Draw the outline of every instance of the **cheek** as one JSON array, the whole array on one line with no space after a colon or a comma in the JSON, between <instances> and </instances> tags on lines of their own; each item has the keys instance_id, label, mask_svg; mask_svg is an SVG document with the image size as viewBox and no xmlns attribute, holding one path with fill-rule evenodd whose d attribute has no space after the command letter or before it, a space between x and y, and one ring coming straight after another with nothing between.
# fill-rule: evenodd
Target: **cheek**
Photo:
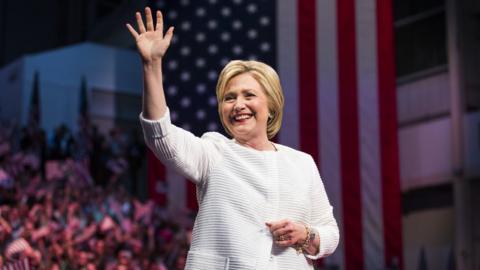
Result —
<instances>
[{"instance_id":1,"label":"cheek","mask_svg":"<svg viewBox=\"0 0 480 270\"><path fill-rule=\"evenodd\" d=\"M228 119L228 116L232 113L233 107L233 105L228 103L223 104L220 108L221 112L222 112L222 116L220 116L224 119Z\"/></svg>"},{"instance_id":2,"label":"cheek","mask_svg":"<svg viewBox=\"0 0 480 270\"><path fill-rule=\"evenodd\" d=\"M268 108L268 104L265 102L261 102L257 104L259 114L260 112L262 116L262 117L266 117L268 118L269 109Z\"/></svg>"},{"instance_id":3,"label":"cheek","mask_svg":"<svg viewBox=\"0 0 480 270\"><path fill-rule=\"evenodd\" d=\"M222 120L225 119L225 116L228 115L227 110L225 106L221 106L219 111L221 112L220 116Z\"/></svg>"},{"instance_id":4,"label":"cheek","mask_svg":"<svg viewBox=\"0 0 480 270\"><path fill-rule=\"evenodd\" d=\"M228 114L229 115L228 109L224 106L222 106L220 110L221 110L220 120L222 121L224 125L229 124Z\"/></svg>"}]
</instances>

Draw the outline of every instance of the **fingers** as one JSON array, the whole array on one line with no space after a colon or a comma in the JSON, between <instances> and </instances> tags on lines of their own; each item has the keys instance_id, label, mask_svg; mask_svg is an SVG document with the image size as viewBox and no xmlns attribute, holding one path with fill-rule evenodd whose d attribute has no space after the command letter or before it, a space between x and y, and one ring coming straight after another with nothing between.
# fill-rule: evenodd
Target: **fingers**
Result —
<instances>
[{"instance_id":1,"label":"fingers","mask_svg":"<svg viewBox=\"0 0 480 270\"><path fill-rule=\"evenodd\" d=\"M273 239L275 244L282 247L288 247L294 245L297 241L297 239L292 235L292 231L291 230L281 229L277 229L273 234Z\"/></svg>"},{"instance_id":2,"label":"fingers","mask_svg":"<svg viewBox=\"0 0 480 270\"><path fill-rule=\"evenodd\" d=\"M136 18L137 24L140 34L142 34L146 32L146 31L140 12L136 12Z\"/></svg>"},{"instance_id":3,"label":"fingers","mask_svg":"<svg viewBox=\"0 0 480 270\"><path fill-rule=\"evenodd\" d=\"M272 222L268 222L266 223L269 228L271 232L273 232L278 229L286 226L289 221L287 220L279 220L281 221Z\"/></svg>"},{"instance_id":4,"label":"fingers","mask_svg":"<svg viewBox=\"0 0 480 270\"><path fill-rule=\"evenodd\" d=\"M156 15L156 25L155 29L158 31L160 31L163 35L163 17L161 11L157 10Z\"/></svg>"},{"instance_id":5,"label":"fingers","mask_svg":"<svg viewBox=\"0 0 480 270\"><path fill-rule=\"evenodd\" d=\"M164 38L167 42L167 44L170 44L171 41L173 36L174 27L170 27L164 37Z\"/></svg>"},{"instance_id":6,"label":"fingers","mask_svg":"<svg viewBox=\"0 0 480 270\"><path fill-rule=\"evenodd\" d=\"M136 37L148 31L154 31L159 30L159 34L160 32L163 36L163 16L160 10L156 11L156 24L154 27L152 12L150 8L146 6L145 11L145 16L146 24L144 24L141 13L140 12L136 12L135 16L139 32L135 31L133 27L127 25L127 27L133 36ZM171 31L169 27L169 29L166 34L170 33L170 40L173 33L173 28ZM133 35L135 34L133 32L134 32L138 35ZM132 32L133 29L134 31Z\"/></svg>"},{"instance_id":7,"label":"fingers","mask_svg":"<svg viewBox=\"0 0 480 270\"><path fill-rule=\"evenodd\" d=\"M153 20L151 11L152 10L148 7L145 8L146 26L146 30L149 31L155 31L153 23Z\"/></svg>"},{"instance_id":8,"label":"fingers","mask_svg":"<svg viewBox=\"0 0 480 270\"><path fill-rule=\"evenodd\" d=\"M130 24L127 23L126 26L127 28L131 34L135 39L136 40L139 36L139 35Z\"/></svg>"},{"instance_id":9,"label":"fingers","mask_svg":"<svg viewBox=\"0 0 480 270\"><path fill-rule=\"evenodd\" d=\"M291 238L280 238L275 240L275 244L279 245L277 246L288 247L292 245L295 244L295 241Z\"/></svg>"},{"instance_id":10,"label":"fingers","mask_svg":"<svg viewBox=\"0 0 480 270\"><path fill-rule=\"evenodd\" d=\"M274 240L275 244L284 247L288 247L294 245L301 240L302 233L302 226L292 221L288 220L283 220L275 222L267 222L266 224L269 228Z\"/></svg>"},{"instance_id":11,"label":"fingers","mask_svg":"<svg viewBox=\"0 0 480 270\"><path fill-rule=\"evenodd\" d=\"M291 233L293 230L290 228L285 227L278 229L272 232L272 234L275 236L273 237L277 237Z\"/></svg>"}]
</instances>

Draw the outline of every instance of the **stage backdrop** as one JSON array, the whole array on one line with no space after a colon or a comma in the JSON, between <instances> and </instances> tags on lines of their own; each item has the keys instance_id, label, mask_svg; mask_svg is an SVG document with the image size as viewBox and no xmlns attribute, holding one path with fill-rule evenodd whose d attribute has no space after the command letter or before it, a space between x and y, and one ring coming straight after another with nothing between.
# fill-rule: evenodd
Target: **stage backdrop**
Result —
<instances>
[{"instance_id":1,"label":"stage backdrop","mask_svg":"<svg viewBox=\"0 0 480 270\"><path fill-rule=\"evenodd\" d=\"M286 98L285 116L282 129L276 139L280 143L308 152L316 160L341 229L341 243L336 253L324 261L325 265L338 266L342 269L384 269L388 267L402 267L402 240L396 104L392 10L392 0L344 0L262 1L244 0L162 1L152 1L151 6L164 12L165 26L175 25L175 37L165 59L165 88L174 123L199 135L208 130L221 131L214 92L217 75L225 64L231 59L255 59L266 62L275 67L281 78ZM171 206L196 210L195 188L189 181L164 168L150 175L152 196Z\"/></svg>"}]
</instances>

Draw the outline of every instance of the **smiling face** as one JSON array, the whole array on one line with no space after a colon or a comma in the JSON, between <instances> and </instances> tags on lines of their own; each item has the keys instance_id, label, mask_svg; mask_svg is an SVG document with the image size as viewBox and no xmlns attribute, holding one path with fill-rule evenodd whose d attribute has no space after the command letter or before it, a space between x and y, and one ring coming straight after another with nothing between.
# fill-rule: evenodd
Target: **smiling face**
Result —
<instances>
[{"instance_id":1,"label":"smiling face","mask_svg":"<svg viewBox=\"0 0 480 270\"><path fill-rule=\"evenodd\" d=\"M238 140L244 138L243 141L246 139L263 139L263 137L255 137L263 134L266 129L267 138L271 140L280 129L283 115L284 99L283 93L278 75L273 68L264 63L252 60L245 61L239 60L232 60L224 67L219 76L216 88L216 93L218 105L218 109L221 121L227 133ZM236 107L236 111L244 113L237 118L231 119L234 104L243 106ZM232 92L227 101L225 98L228 91ZM238 91L240 90L251 90L249 91ZM235 128L235 133L233 133L233 128Z\"/></svg>"},{"instance_id":2,"label":"smiling face","mask_svg":"<svg viewBox=\"0 0 480 270\"><path fill-rule=\"evenodd\" d=\"M224 95L220 105L221 107L222 122L227 129L236 140L247 141L254 139L260 139L267 138L267 124L269 112L268 107L268 99L262 87L258 82L249 72L238 75L234 77L227 83Z\"/></svg>"}]
</instances>

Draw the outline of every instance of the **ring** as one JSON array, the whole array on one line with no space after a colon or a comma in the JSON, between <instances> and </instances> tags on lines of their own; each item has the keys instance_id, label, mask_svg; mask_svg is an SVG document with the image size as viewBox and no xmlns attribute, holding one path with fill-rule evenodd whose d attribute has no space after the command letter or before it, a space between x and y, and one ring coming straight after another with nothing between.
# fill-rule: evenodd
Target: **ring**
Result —
<instances>
[{"instance_id":1,"label":"ring","mask_svg":"<svg viewBox=\"0 0 480 270\"><path fill-rule=\"evenodd\" d=\"M281 235L277 237L277 241L284 241L285 239L284 235Z\"/></svg>"}]
</instances>

